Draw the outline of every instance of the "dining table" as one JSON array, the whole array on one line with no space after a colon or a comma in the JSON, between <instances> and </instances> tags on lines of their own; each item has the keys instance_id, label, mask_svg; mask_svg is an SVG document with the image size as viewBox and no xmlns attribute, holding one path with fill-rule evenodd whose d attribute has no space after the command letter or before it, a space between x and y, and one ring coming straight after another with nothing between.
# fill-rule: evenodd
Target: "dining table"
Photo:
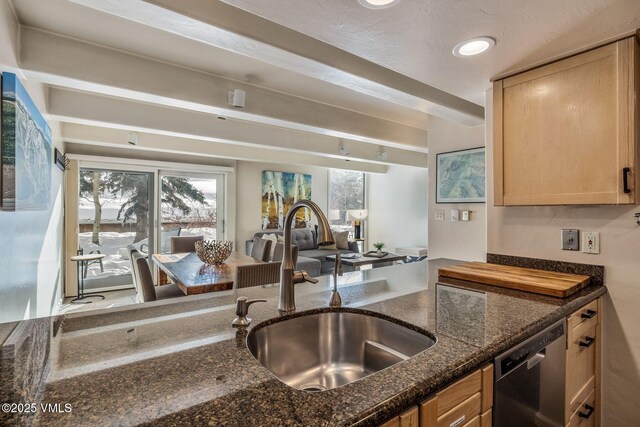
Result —
<instances>
[{"instance_id":1,"label":"dining table","mask_svg":"<svg viewBox=\"0 0 640 427\"><path fill-rule=\"evenodd\" d=\"M217 265L208 265L201 261L195 252L186 253L153 254L152 259L159 269L159 286L169 283L169 279L177 285L185 295L189 295L228 290L232 289L237 266L265 263L240 252L233 252L223 264Z\"/></svg>"}]
</instances>

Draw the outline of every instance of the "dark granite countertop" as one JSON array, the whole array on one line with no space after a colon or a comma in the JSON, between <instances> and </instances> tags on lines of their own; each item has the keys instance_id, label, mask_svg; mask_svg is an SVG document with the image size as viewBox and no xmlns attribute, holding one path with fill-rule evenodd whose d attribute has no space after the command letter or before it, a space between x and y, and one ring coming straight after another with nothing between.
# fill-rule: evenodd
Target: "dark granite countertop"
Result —
<instances>
[{"instance_id":1,"label":"dark granite countertop","mask_svg":"<svg viewBox=\"0 0 640 427\"><path fill-rule=\"evenodd\" d=\"M172 302L158 302L45 319L49 332L47 344L36 346L43 355L41 366L33 362L23 372L42 371L42 384L30 384L30 390L17 390L13 394L45 403L70 403L73 411L66 413L39 412L33 416L22 416L19 422L36 426L133 425L173 426L221 425L232 426L318 426L375 425L421 401L450 382L490 361L500 353L605 293L605 286L593 285L565 300L447 279L447 283L438 282L437 271L440 266L458 263L452 260L433 260L344 274L339 283L344 306L366 309L410 323L435 335L438 344L410 359L345 386L319 393L300 391L283 384L253 358L245 346L246 329L231 328L237 297L266 298L268 302L251 306L252 327L262 321L277 317L278 285L188 297ZM331 278L325 277L317 284L296 285L297 311L326 307L331 288ZM10 378L1 378L5 395L10 383L19 388L23 382L15 371ZM24 364L16 362L16 372ZM39 360L32 353L29 360ZM0 375L7 375L5 366Z\"/></svg>"}]
</instances>

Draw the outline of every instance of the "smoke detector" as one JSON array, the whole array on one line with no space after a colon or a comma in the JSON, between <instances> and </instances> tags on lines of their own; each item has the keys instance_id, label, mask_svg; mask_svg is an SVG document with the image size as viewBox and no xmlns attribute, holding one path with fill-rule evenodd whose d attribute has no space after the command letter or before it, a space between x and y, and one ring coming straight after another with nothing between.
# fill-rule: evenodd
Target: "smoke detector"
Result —
<instances>
[{"instance_id":1,"label":"smoke detector","mask_svg":"<svg viewBox=\"0 0 640 427\"><path fill-rule=\"evenodd\" d=\"M137 145L139 140L139 136L137 132L129 132L127 142L131 145Z\"/></svg>"},{"instance_id":2,"label":"smoke detector","mask_svg":"<svg viewBox=\"0 0 640 427\"><path fill-rule=\"evenodd\" d=\"M236 108L241 109L245 107L245 102L246 94L245 90L235 89L228 92L228 104Z\"/></svg>"},{"instance_id":3,"label":"smoke detector","mask_svg":"<svg viewBox=\"0 0 640 427\"><path fill-rule=\"evenodd\" d=\"M348 156L350 153L346 147L343 141L341 141L338 146L338 152L339 154L344 156Z\"/></svg>"}]
</instances>

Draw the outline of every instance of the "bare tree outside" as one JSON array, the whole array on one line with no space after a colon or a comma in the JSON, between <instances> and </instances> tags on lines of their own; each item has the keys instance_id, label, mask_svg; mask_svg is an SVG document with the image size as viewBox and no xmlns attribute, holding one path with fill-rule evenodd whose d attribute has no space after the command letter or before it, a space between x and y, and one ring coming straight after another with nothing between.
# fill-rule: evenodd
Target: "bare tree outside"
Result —
<instances>
[{"instance_id":1,"label":"bare tree outside","mask_svg":"<svg viewBox=\"0 0 640 427\"><path fill-rule=\"evenodd\" d=\"M86 169L81 168L79 175L79 204L78 208L79 222L78 245L87 253L100 253L105 255L101 265L91 265L86 273L90 287L93 279L98 287L126 284L130 277L130 263L126 246L132 244L139 250L148 253L156 250L153 240L149 234L153 230L149 221L153 218L152 193L153 174L146 172ZM160 239L161 249L164 253L169 242L169 235L194 235L203 234L207 238L215 238L215 229L217 221L215 179L206 180L177 176L161 176L159 197L162 213L159 223L161 228ZM165 230L174 230L168 234Z\"/></svg>"},{"instance_id":2,"label":"bare tree outside","mask_svg":"<svg viewBox=\"0 0 640 427\"><path fill-rule=\"evenodd\" d=\"M329 211L338 211L339 215L339 219L332 219L330 224L345 226L351 225L347 218L347 210L361 209L365 209L365 177L364 173L351 171L332 169L329 173Z\"/></svg>"}]
</instances>

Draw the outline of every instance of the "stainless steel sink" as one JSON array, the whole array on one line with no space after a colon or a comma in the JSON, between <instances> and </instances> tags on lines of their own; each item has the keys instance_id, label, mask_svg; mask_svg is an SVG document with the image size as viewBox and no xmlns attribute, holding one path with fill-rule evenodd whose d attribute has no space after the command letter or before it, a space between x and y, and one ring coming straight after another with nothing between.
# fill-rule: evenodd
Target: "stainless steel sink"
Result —
<instances>
[{"instance_id":1,"label":"stainless steel sink","mask_svg":"<svg viewBox=\"0 0 640 427\"><path fill-rule=\"evenodd\" d=\"M296 317L265 326L257 325L247 336L247 346L255 358L281 381L294 388L309 391L322 391L338 387L355 381L407 359L427 349L435 344L435 340L424 334L392 322L367 314L363 311L349 310L307 314L301 313Z\"/></svg>"}]
</instances>

